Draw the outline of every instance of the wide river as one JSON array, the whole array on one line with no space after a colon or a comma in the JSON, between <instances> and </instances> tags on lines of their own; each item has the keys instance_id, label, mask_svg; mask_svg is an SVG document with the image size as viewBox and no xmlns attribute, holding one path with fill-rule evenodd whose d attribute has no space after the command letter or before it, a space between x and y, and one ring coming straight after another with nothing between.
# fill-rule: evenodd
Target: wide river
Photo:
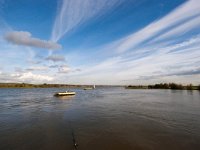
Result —
<instances>
[{"instance_id":1,"label":"wide river","mask_svg":"<svg viewBox=\"0 0 200 150\"><path fill-rule=\"evenodd\" d=\"M200 150L200 91L164 90L128 90L121 88L98 88L94 90L70 89L78 93L73 97L65 97L61 98L53 97L53 94L58 91L65 91L66 89L47 88L43 89L0 89L0 150L72 150L76 148L73 145L74 141L79 144L77 149L84 150Z\"/></svg>"}]
</instances>

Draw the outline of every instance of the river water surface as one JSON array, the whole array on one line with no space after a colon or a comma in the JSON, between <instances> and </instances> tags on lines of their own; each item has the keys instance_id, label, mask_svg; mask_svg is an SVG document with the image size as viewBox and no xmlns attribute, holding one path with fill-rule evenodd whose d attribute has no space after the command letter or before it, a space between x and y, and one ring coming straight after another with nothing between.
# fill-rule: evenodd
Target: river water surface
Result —
<instances>
[{"instance_id":1,"label":"river water surface","mask_svg":"<svg viewBox=\"0 0 200 150\"><path fill-rule=\"evenodd\" d=\"M83 150L200 150L200 91L164 90L128 90L121 88L98 88L94 90L85 91L81 89L73 89L77 94L73 97L65 97L61 98L53 97L53 94L58 91L64 91L67 89L57 89L51 88L41 89L0 89L0 150L73 150L73 137L78 144L78 149Z\"/></svg>"}]
</instances>

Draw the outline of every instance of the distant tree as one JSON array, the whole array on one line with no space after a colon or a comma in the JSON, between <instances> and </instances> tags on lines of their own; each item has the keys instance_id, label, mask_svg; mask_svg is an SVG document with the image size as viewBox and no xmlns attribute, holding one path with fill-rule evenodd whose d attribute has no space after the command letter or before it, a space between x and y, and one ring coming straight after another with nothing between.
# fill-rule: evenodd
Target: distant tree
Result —
<instances>
[{"instance_id":1,"label":"distant tree","mask_svg":"<svg viewBox=\"0 0 200 150\"><path fill-rule=\"evenodd\" d=\"M181 84L171 83L169 85L170 89L183 89L183 86Z\"/></svg>"},{"instance_id":2,"label":"distant tree","mask_svg":"<svg viewBox=\"0 0 200 150\"><path fill-rule=\"evenodd\" d=\"M193 90L193 86L194 85L190 84L186 86L186 89L189 90Z\"/></svg>"},{"instance_id":3,"label":"distant tree","mask_svg":"<svg viewBox=\"0 0 200 150\"><path fill-rule=\"evenodd\" d=\"M171 83L169 84L170 88L171 89L177 89L177 85L175 83Z\"/></svg>"},{"instance_id":4,"label":"distant tree","mask_svg":"<svg viewBox=\"0 0 200 150\"><path fill-rule=\"evenodd\" d=\"M163 85L164 90L165 89L169 89L169 84L165 83Z\"/></svg>"},{"instance_id":5,"label":"distant tree","mask_svg":"<svg viewBox=\"0 0 200 150\"><path fill-rule=\"evenodd\" d=\"M169 89L170 88L169 85L170 84L164 83L165 84L161 83L160 84L150 85L148 85L148 88L151 89Z\"/></svg>"},{"instance_id":6,"label":"distant tree","mask_svg":"<svg viewBox=\"0 0 200 150\"><path fill-rule=\"evenodd\" d=\"M200 84L198 87L198 90L200 90Z\"/></svg>"},{"instance_id":7,"label":"distant tree","mask_svg":"<svg viewBox=\"0 0 200 150\"><path fill-rule=\"evenodd\" d=\"M183 85L179 84L178 87L178 89L182 90L183 89L184 89Z\"/></svg>"}]
</instances>

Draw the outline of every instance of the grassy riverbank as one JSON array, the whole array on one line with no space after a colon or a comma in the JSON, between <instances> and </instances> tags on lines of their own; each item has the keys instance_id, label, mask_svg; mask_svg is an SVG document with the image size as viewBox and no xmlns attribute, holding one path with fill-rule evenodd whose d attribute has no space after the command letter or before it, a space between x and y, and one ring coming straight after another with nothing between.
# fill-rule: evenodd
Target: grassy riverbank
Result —
<instances>
[{"instance_id":1,"label":"grassy riverbank","mask_svg":"<svg viewBox=\"0 0 200 150\"><path fill-rule=\"evenodd\" d=\"M61 84L45 84L47 83L41 84L36 84L20 83L0 83L0 88L82 88L86 86L82 85L77 85Z\"/></svg>"},{"instance_id":2,"label":"grassy riverbank","mask_svg":"<svg viewBox=\"0 0 200 150\"><path fill-rule=\"evenodd\" d=\"M47 83L41 84L37 84L21 83L0 83L0 88L93 88L94 85L80 85L64 84L45 84ZM124 86L116 85L97 85L98 88L104 87L102 88L113 87L122 87Z\"/></svg>"}]
</instances>

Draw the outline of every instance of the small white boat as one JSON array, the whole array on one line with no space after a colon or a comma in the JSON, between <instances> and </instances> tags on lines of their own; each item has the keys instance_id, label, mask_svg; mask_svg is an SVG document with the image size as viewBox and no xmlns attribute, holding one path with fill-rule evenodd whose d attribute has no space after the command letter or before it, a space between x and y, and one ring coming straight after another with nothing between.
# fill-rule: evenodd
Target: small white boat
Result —
<instances>
[{"instance_id":1,"label":"small white boat","mask_svg":"<svg viewBox=\"0 0 200 150\"><path fill-rule=\"evenodd\" d=\"M68 91L64 92L58 92L53 95L55 96L72 96L76 94L76 93L71 91Z\"/></svg>"},{"instance_id":2,"label":"small white boat","mask_svg":"<svg viewBox=\"0 0 200 150\"><path fill-rule=\"evenodd\" d=\"M91 90L95 89L95 85L92 86L94 87L87 87L83 89L85 90Z\"/></svg>"},{"instance_id":3,"label":"small white boat","mask_svg":"<svg viewBox=\"0 0 200 150\"><path fill-rule=\"evenodd\" d=\"M84 90L93 90L93 88L91 87L88 87L84 88Z\"/></svg>"}]
</instances>

